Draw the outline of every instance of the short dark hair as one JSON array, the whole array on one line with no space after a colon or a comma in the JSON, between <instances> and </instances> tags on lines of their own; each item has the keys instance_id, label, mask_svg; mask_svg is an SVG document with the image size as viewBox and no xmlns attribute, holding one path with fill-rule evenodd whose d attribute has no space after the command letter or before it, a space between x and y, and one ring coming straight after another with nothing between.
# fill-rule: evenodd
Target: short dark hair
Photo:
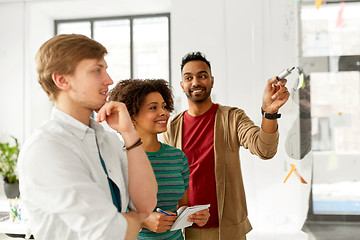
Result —
<instances>
[{"instance_id":1,"label":"short dark hair","mask_svg":"<svg viewBox=\"0 0 360 240\"><path fill-rule=\"evenodd\" d=\"M211 66L210 62L206 59L205 55L201 52L191 52L187 54L182 58L181 68L181 72L182 71L185 64L191 61L196 61L196 60L205 62L208 66L211 72Z\"/></svg>"},{"instance_id":2,"label":"short dark hair","mask_svg":"<svg viewBox=\"0 0 360 240\"><path fill-rule=\"evenodd\" d=\"M162 79L147 79L143 80L139 79L129 79L127 80L123 80L117 83L115 87L110 91L109 96L109 101L114 101L123 102L126 106L130 116L136 115L139 111L145 100L145 97L150 93L155 92L159 92L163 98L166 104L166 109L171 113L174 109L173 95L172 92L171 87L167 81Z\"/></svg>"}]
</instances>

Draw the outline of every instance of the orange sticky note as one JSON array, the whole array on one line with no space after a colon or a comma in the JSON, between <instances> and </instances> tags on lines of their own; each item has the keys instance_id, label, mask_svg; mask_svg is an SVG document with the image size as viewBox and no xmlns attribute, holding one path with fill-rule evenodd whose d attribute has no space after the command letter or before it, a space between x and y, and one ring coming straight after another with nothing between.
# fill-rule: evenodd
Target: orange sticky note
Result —
<instances>
[{"instance_id":1,"label":"orange sticky note","mask_svg":"<svg viewBox=\"0 0 360 240\"><path fill-rule=\"evenodd\" d=\"M317 9L321 8L320 7L323 3L323 1L321 0L316 0L315 3Z\"/></svg>"},{"instance_id":2,"label":"orange sticky note","mask_svg":"<svg viewBox=\"0 0 360 240\"><path fill-rule=\"evenodd\" d=\"M303 184L307 184L307 183L302 177L296 169L294 164L290 164L291 168L291 169L289 173L284 181L284 183L285 183L293 172L295 173L295 174L300 180Z\"/></svg>"}]
</instances>

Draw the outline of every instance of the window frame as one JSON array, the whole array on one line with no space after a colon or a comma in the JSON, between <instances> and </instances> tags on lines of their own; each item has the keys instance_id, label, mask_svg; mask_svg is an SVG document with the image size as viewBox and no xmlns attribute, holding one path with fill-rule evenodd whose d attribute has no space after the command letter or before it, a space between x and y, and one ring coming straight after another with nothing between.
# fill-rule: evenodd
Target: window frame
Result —
<instances>
[{"instance_id":1,"label":"window frame","mask_svg":"<svg viewBox=\"0 0 360 240\"><path fill-rule=\"evenodd\" d=\"M169 63L168 67L169 77L168 81L171 86L171 38L170 23L171 25L170 18L170 13L157 13L155 14L130 15L124 16L119 16L101 17L89 18L67 19L62 19L54 20L54 34L56 37L57 33L58 25L64 23L86 22L90 23L91 38L94 38L94 22L100 21L117 20L130 20L130 78L133 79L134 77L134 52L133 33L133 29L134 25L133 24L134 20L144 18L166 17L168 21L168 55Z\"/></svg>"}]
</instances>

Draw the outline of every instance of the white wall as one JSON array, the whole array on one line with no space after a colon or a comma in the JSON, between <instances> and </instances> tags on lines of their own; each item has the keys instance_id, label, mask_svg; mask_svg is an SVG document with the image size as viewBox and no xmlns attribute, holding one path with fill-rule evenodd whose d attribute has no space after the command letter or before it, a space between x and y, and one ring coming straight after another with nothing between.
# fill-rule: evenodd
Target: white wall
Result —
<instances>
[{"instance_id":1,"label":"white wall","mask_svg":"<svg viewBox=\"0 0 360 240\"><path fill-rule=\"evenodd\" d=\"M22 136L24 125L23 121L24 113L24 97L23 93L24 85L24 75L23 71L24 65L24 38L23 25L24 21L22 4L1 4L0 11L1 20L0 21L1 40L0 49L0 70L1 74L0 83L1 84L0 91L1 100L0 105L1 110L0 125L1 135L12 135L16 137ZM8 20L12 18L12 22ZM10 140L8 136L6 140Z\"/></svg>"},{"instance_id":2,"label":"white wall","mask_svg":"<svg viewBox=\"0 0 360 240\"><path fill-rule=\"evenodd\" d=\"M2 76L0 80L0 101L2 112L0 120L0 141L11 135L17 136L21 142L28 138L32 131L48 118L51 105L37 82L34 57L41 44L53 36L53 20L57 19L111 16L171 12L171 28L172 80L175 91L177 112L187 107L187 101L179 86L180 76L180 62L183 55L190 51L203 51L211 62L215 81L212 99L222 104L242 107L256 124L260 124L261 119L260 110L263 90L268 79L283 69L297 64L297 42L296 1L284 0L265 0L241 1L235 0L129 0L111 1L107 0L43 1L0 1L0 65ZM290 169L289 163L295 163L299 171L306 169L302 177L311 182L310 160L297 161L288 157L285 151L285 141L287 134L298 114L297 102L292 99L281 109L282 117L279 121L280 143L278 154L271 161L262 161L245 151L241 151L241 157L250 218L254 228L248 239L281 239L287 232L292 236L286 239L307 239L300 230L306 217L309 185L302 185L293 175L286 184L282 183ZM294 86L295 76L289 76L289 86Z\"/></svg>"}]
</instances>

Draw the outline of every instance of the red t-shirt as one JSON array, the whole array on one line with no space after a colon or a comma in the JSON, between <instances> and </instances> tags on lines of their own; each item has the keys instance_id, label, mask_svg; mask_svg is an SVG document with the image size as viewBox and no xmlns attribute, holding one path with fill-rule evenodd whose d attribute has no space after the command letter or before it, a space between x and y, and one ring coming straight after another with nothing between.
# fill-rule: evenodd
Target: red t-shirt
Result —
<instances>
[{"instance_id":1,"label":"red t-shirt","mask_svg":"<svg viewBox=\"0 0 360 240\"><path fill-rule=\"evenodd\" d=\"M205 113L199 116L190 116L186 110L183 120L183 135L182 137L183 141L182 150L187 156L189 163L190 173L188 194L189 196L189 206L206 204L210 203L210 217L206 225L201 228L219 227L217 207L216 188L214 165L214 129L215 117L218 106L217 104L213 104L213 106ZM193 227L198 227L195 223Z\"/></svg>"}]
</instances>

